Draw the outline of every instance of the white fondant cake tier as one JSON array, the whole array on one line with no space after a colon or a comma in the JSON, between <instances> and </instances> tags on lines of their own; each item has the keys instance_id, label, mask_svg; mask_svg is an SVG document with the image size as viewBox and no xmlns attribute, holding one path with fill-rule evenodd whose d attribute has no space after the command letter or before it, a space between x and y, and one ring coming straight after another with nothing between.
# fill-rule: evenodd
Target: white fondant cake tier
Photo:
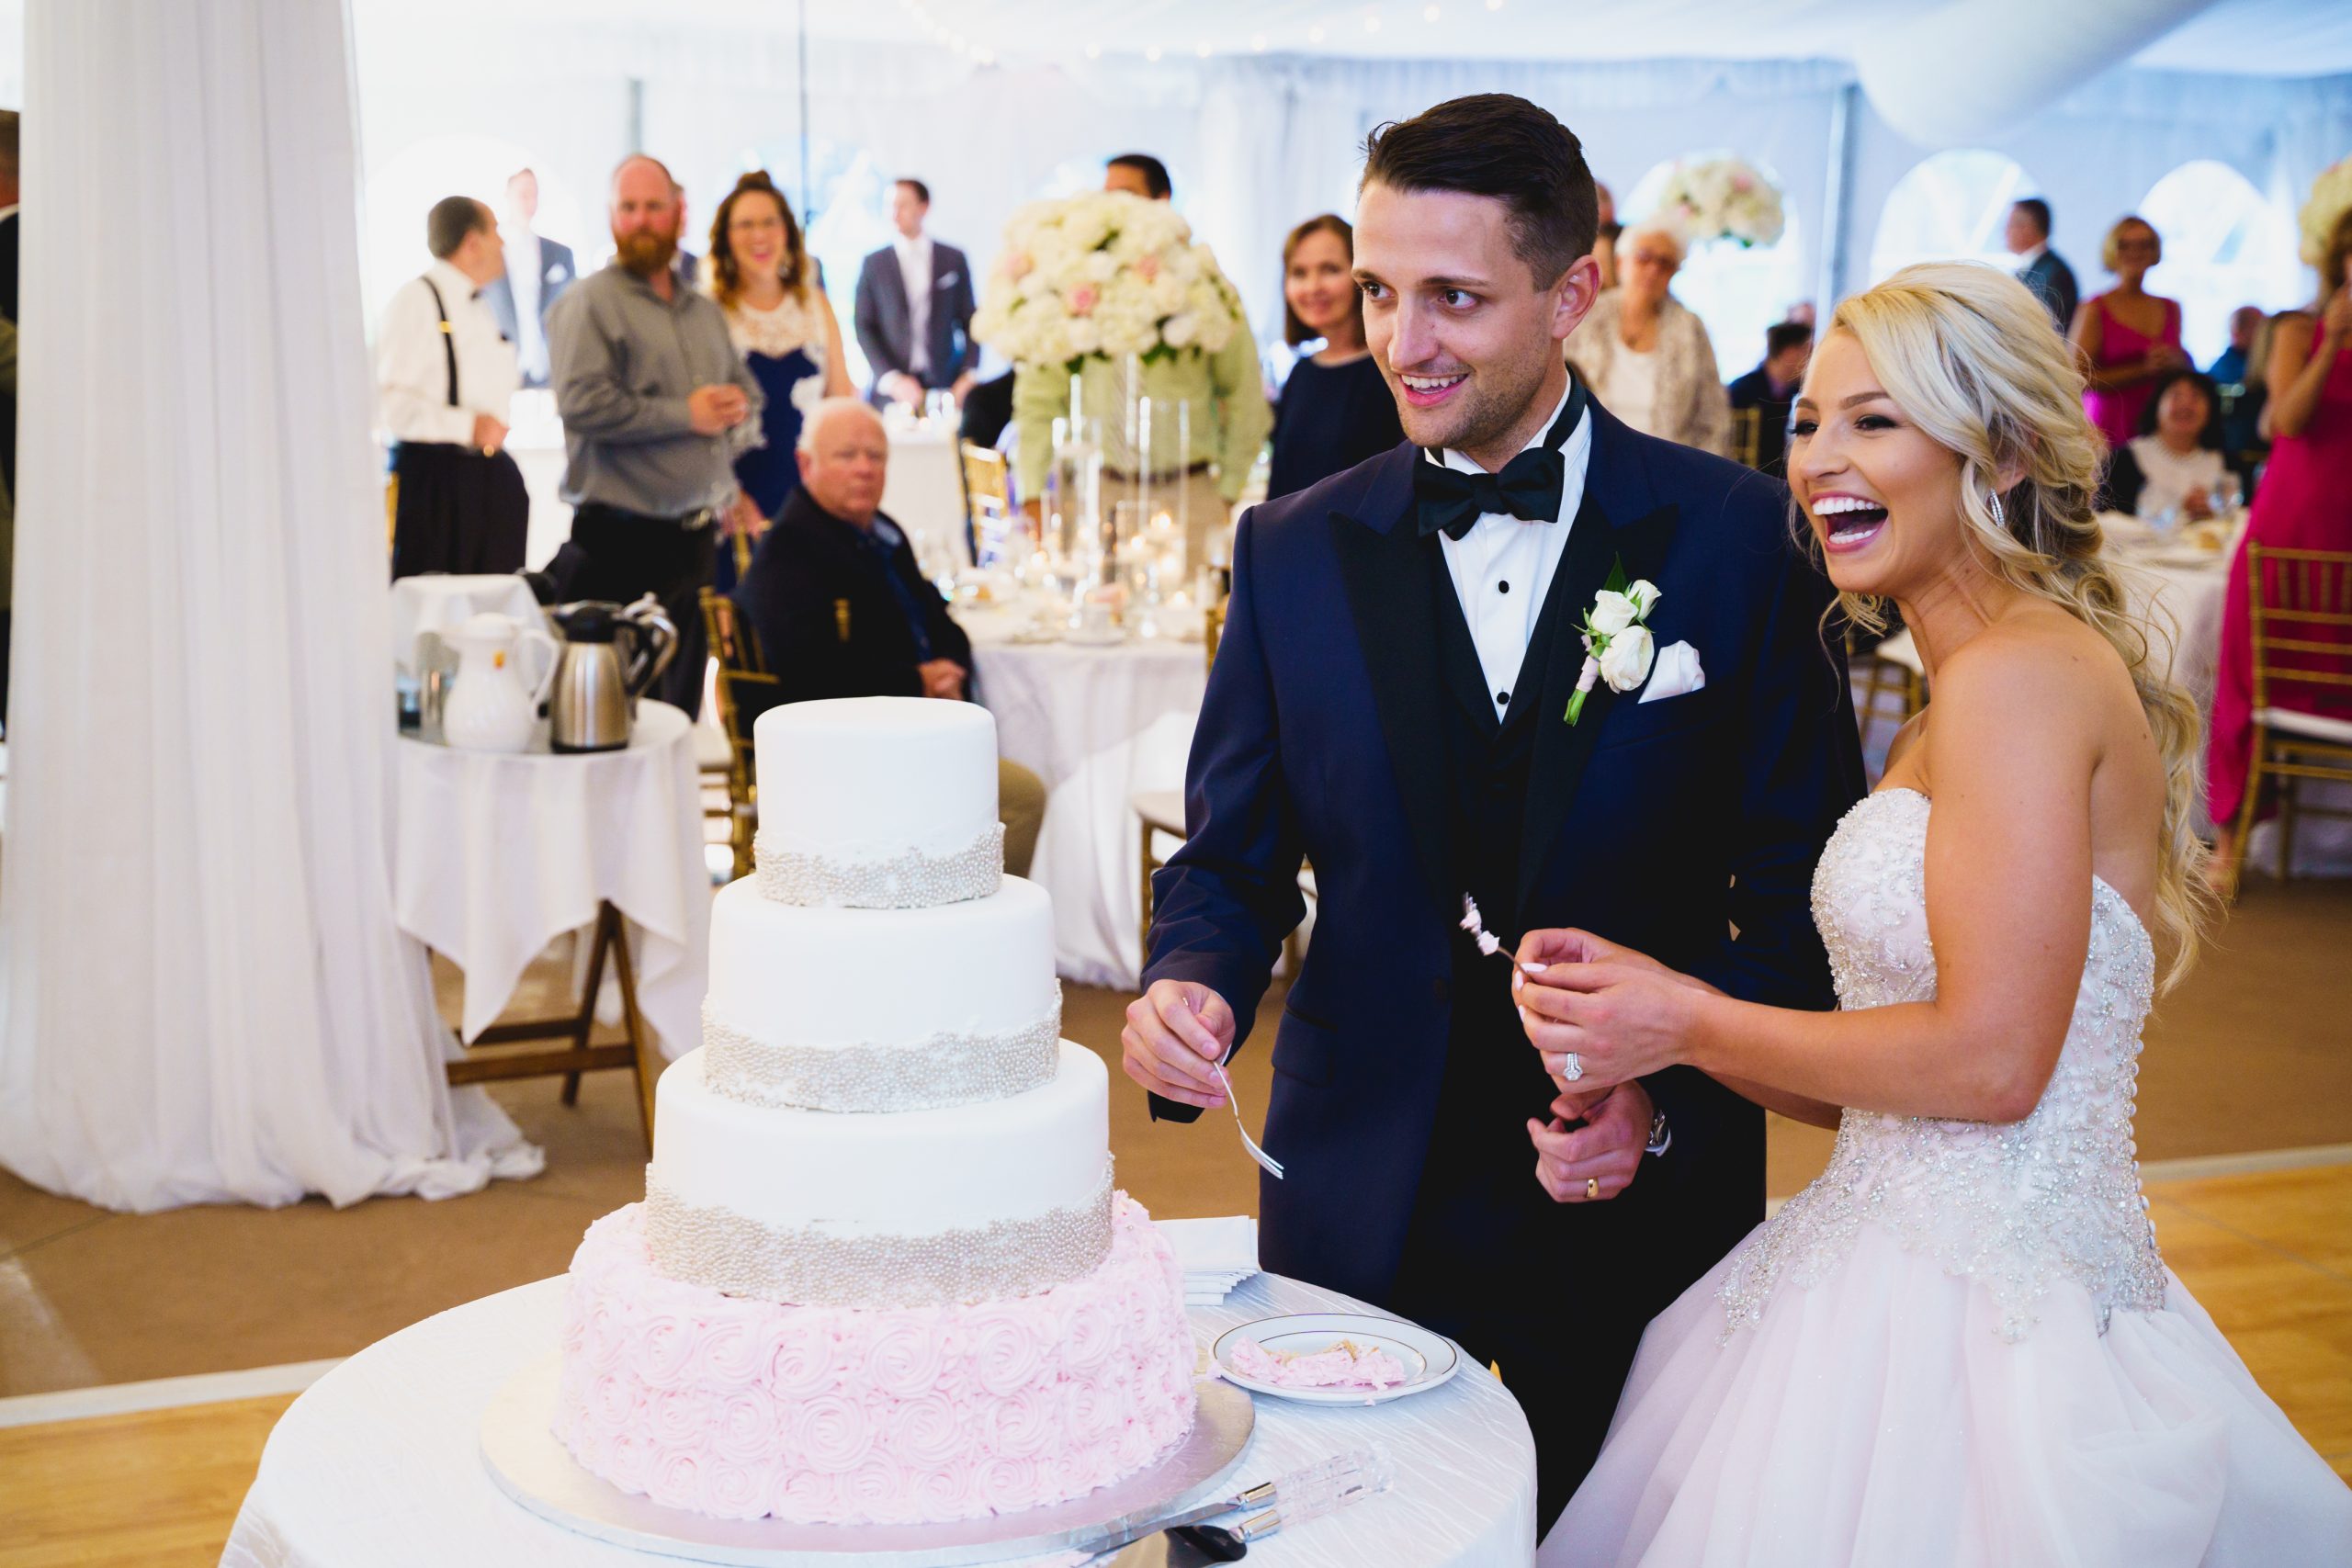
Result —
<instances>
[{"instance_id":1,"label":"white fondant cake tier","mask_svg":"<svg viewBox=\"0 0 2352 1568\"><path fill-rule=\"evenodd\" d=\"M944 897L971 897L972 863L1001 852L998 818L996 733L993 716L978 705L919 698L864 698L792 703L763 713L754 726L761 818L757 844L770 897L807 903L894 907L942 901L924 891L925 874L947 865ZM907 897L856 892L855 868L903 868Z\"/></svg>"},{"instance_id":2,"label":"white fondant cake tier","mask_svg":"<svg viewBox=\"0 0 2352 1568\"><path fill-rule=\"evenodd\" d=\"M738 1100L837 1111L876 1111L968 1102L1026 1089L1055 1070L1059 1028L1050 899L1032 882L1006 877L995 894L978 899L911 909L828 909L776 903L746 878L719 892L712 914L705 1075L712 1089Z\"/></svg>"},{"instance_id":3,"label":"white fondant cake tier","mask_svg":"<svg viewBox=\"0 0 2352 1568\"><path fill-rule=\"evenodd\" d=\"M847 1300L840 1280L895 1249L937 1271L922 1243L967 1233L995 1233L998 1250L1070 1261L1072 1274L1097 1264L1108 1193L1107 1071L1093 1052L1063 1041L1054 1077L1035 1089L982 1105L862 1116L751 1105L713 1092L705 1081L706 1050L692 1051L668 1068L658 1081L654 1156L648 1169L649 1205L669 1218L668 1234L655 1235L656 1263L673 1277L740 1291L752 1279L799 1274L824 1281L824 1300ZM943 1299L933 1292L881 1288L874 1300ZM995 1280L997 1263L981 1261L976 1280ZM1022 1290L1044 1287L1034 1269L1020 1277ZM829 1243L837 1258L809 1258Z\"/></svg>"}]
</instances>

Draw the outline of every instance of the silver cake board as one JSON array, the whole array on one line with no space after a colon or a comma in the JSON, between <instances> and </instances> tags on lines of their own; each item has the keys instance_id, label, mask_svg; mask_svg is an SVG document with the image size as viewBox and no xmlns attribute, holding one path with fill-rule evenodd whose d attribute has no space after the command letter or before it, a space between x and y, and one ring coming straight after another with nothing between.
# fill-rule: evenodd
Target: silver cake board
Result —
<instances>
[{"instance_id":1,"label":"silver cake board","mask_svg":"<svg viewBox=\"0 0 2352 1568\"><path fill-rule=\"evenodd\" d=\"M800 1524L773 1517L732 1521L671 1508L621 1490L582 1468L552 1431L561 1357L550 1354L509 1378L485 1410L481 1427L482 1455L495 1484L522 1507L575 1532L628 1549L707 1562L781 1568L956 1568L1046 1554L1212 1496L1241 1467L1254 1429L1254 1409L1249 1393L1214 1377L1196 1383L1197 1415L1191 1433L1169 1456L1143 1471L1064 1504L937 1525L860 1526Z\"/></svg>"}]
</instances>

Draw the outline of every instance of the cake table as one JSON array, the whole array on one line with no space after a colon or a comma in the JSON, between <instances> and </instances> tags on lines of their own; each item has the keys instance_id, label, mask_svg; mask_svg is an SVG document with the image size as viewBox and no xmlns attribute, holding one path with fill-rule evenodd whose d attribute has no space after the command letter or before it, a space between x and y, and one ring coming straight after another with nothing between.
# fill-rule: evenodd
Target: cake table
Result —
<instances>
[{"instance_id":1,"label":"cake table","mask_svg":"<svg viewBox=\"0 0 2352 1568\"><path fill-rule=\"evenodd\" d=\"M677 1564L681 1559L638 1553L590 1540L540 1519L501 1493L481 1459L480 1419L513 1373L555 1349L566 1283L560 1276L500 1293L435 1316L374 1345L335 1369L296 1401L274 1429L221 1560L225 1568L532 1568L536 1565ZM1312 1406L1259 1398L1255 1438L1238 1478L1245 1485L1345 1450L1378 1442L1394 1459L1398 1482L1393 1492L1252 1547L1249 1561L1272 1568L1361 1568L1369 1563L1457 1568L1525 1568L1534 1551L1534 1454L1527 1422L1500 1383L1467 1368L1443 1387L1374 1407ZM1257 1275L1217 1306L1190 1309L1201 1344L1235 1325L1284 1313L1368 1310L1346 1296L1277 1276Z\"/></svg>"}]
</instances>

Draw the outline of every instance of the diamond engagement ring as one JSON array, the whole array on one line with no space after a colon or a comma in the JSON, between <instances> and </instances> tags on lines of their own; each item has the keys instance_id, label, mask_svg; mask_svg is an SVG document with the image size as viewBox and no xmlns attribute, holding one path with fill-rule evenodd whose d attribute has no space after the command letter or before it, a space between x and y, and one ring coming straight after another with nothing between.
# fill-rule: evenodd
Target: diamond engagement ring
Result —
<instances>
[{"instance_id":1,"label":"diamond engagement ring","mask_svg":"<svg viewBox=\"0 0 2352 1568\"><path fill-rule=\"evenodd\" d=\"M1561 1076L1565 1080L1573 1081L1580 1079L1584 1075L1584 1070L1577 1052L1569 1051L1563 1055Z\"/></svg>"}]
</instances>

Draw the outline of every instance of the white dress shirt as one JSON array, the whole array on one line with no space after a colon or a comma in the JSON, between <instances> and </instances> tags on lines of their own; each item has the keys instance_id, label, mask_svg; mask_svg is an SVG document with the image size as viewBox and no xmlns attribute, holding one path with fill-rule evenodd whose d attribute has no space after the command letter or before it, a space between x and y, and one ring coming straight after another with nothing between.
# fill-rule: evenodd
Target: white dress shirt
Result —
<instances>
[{"instance_id":1,"label":"white dress shirt","mask_svg":"<svg viewBox=\"0 0 2352 1568\"><path fill-rule=\"evenodd\" d=\"M1484 513L1460 540L1440 535L1440 546L1464 612L1498 720L1505 715L1584 491L1591 448L1592 420L1588 409L1564 444L1563 495L1557 522L1525 521L1507 513ZM1464 474L1486 472L1478 464L1453 449L1444 449L1436 459ZM1539 446L1565 408L1569 395L1566 393L1524 450Z\"/></svg>"},{"instance_id":2,"label":"white dress shirt","mask_svg":"<svg viewBox=\"0 0 2352 1568\"><path fill-rule=\"evenodd\" d=\"M401 287L389 302L379 326L376 357L380 421L395 440L470 445L476 415L486 412L504 423L509 417L511 397L519 383L514 348L503 340L491 310L476 298L477 287L450 263L436 260L424 276ZM449 405L447 356L429 281L437 288L448 319L457 360L458 404Z\"/></svg>"},{"instance_id":3,"label":"white dress shirt","mask_svg":"<svg viewBox=\"0 0 2352 1568\"><path fill-rule=\"evenodd\" d=\"M927 379L931 367L928 352L928 321L932 301L933 242L926 232L910 239L899 234L893 243L909 302L911 336L910 371L918 380Z\"/></svg>"},{"instance_id":4,"label":"white dress shirt","mask_svg":"<svg viewBox=\"0 0 2352 1568\"><path fill-rule=\"evenodd\" d=\"M524 374L545 381L550 367L540 308L544 259L538 236L524 229L518 238L509 241L504 247L506 272L516 316L516 351Z\"/></svg>"}]
</instances>

